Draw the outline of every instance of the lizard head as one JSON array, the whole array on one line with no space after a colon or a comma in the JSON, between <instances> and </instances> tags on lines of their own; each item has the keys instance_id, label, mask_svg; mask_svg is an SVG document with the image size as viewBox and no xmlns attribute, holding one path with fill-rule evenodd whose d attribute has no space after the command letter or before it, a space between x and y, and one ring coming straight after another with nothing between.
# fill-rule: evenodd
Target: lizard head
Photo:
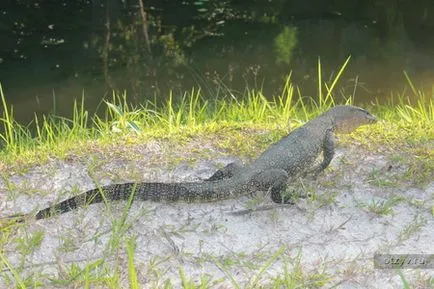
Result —
<instances>
[{"instance_id":1,"label":"lizard head","mask_svg":"<svg viewBox=\"0 0 434 289\"><path fill-rule=\"evenodd\" d=\"M361 108L355 106L345 105L339 105L341 106L336 106L329 111L333 117L334 129L337 133L350 133L354 131L359 127L363 125L373 124L377 121L376 117L365 110Z\"/></svg>"}]
</instances>

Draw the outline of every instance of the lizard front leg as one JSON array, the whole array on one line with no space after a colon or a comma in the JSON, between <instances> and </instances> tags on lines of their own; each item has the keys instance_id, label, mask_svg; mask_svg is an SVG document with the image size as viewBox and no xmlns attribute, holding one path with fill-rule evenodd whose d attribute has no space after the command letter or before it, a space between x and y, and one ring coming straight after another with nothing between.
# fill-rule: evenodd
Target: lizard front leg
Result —
<instances>
[{"instance_id":1,"label":"lizard front leg","mask_svg":"<svg viewBox=\"0 0 434 289\"><path fill-rule=\"evenodd\" d=\"M323 144L323 160L314 171L314 177L317 177L321 172L327 168L334 156L335 152L335 142L333 132L331 128L326 131L326 133Z\"/></svg>"}]
</instances>

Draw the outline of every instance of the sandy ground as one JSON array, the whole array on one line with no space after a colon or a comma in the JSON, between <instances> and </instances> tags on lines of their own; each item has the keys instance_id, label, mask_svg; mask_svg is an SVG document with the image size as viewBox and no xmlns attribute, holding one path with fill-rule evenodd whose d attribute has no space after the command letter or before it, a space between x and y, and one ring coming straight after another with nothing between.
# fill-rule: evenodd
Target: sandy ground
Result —
<instances>
[{"instance_id":1,"label":"sandy ground","mask_svg":"<svg viewBox=\"0 0 434 289\"><path fill-rule=\"evenodd\" d=\"M43 280L45 288L55 287L47 278L65 276L73 263L81 265L103 258L108 269L118 268L122 284L128 287L127 254L125 248L125 237L136 237L135 262L140 284L145 288L161 288L168 278L175 288L180 288L179 268L183 267L187 277L197 281L206 275L219 282L212 288L231 288L235 286L229 275L242 288L252 282L277 251L283 250L259 278L258 283L265 286L283 274L285 262L291 271L299 255L302 273L306 279L317 274L329 274L330 279L323 288L403 288L403 283L396 271L374 269L372 260L374 253L401 253L434 254L434 219L431 211L434 201L434 180L421 186L404 177L408 169L405 164L393 160L390 154L379 151L366 151L354 144L339 149L329 168L317 179L294 183L297 190L310 192L312 196L298 201L295 205L276 205L260 195L243 197L214 203L188 204L183 203L169 204L146 202L134 202L128 213L126 234L121 233L120 245L110 246L117 237L114 223L122 217L126 202L115 202L106 208L104 204L95 205L46 220L28 223L16 229L4 249L4 255L13 267L25 266L20 276ZM128 159L96 154L89 159L71 158L64 161L54 160L20 174L11 172L5 174L0 183L0 200L3 205L1 216L40 209L53 202L95 187L95 179L103 186L114 182L139 181L191 181L203 179L210 175L221 165L234 160L217 152L213 160L200 160L169 165L169 160L160 158L168 152L157 144L150 143L137 148L138 153ZM434 269L406 269L401 271L413 288L430 288L434 283ZM24 256L20 253L18 240L40 231L44 232L42 243L34 252ZM384 215L375 213L366 204L379 203L398 197L404 197L391 206L391 213ZM11 273L3 270L0 274L0 288L10 288Z\"/></svg>"}]
</instances>

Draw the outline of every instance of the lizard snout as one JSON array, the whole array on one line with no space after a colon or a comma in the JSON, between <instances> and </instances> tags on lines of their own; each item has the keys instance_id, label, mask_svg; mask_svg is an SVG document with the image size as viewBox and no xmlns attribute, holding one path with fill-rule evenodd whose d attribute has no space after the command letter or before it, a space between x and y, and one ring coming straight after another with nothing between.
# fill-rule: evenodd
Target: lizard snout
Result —
<instances>
[{"instance_id":1,"label":"lizard snout","mask_svg":"<svg viewBox=\"0 0 434 289\"><path fill-rule=\"evenodd\" d=\"M376 123L378 121L376 117L374 115L371 115L367 116L368 121L371 123Z\"/></svg>"},{"instance_id":2,"label":"lizard snout","mask_svg":"<svg viewBox=\"0 0 434 289\"><path fill-rule=\"evenodd\" d=\"M374 115L370 114L366 116L366 117L370 124L371 123L376 123L378 121L376 117Z\"/></svg>"}]
</instances>

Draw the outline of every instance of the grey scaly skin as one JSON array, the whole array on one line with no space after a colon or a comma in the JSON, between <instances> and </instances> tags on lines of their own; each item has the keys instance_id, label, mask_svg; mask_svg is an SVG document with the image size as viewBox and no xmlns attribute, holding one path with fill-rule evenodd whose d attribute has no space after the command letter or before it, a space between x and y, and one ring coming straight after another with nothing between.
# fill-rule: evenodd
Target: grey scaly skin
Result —
<instances>
[{"instance_id":1,"label":"grey scaly skin","mask_svg":"<svg viewBox=\"0 0 434 289\"><path fill-rule=\"evenodd\" d=\"M95 203L100 203L106 200L127 200L133 194L133 199L167 202L183 201L188 202L208 202L232 198L252 193L258 191L270 191L272 200L279 203L289 201L281 197L281 193L285 190L288 178L307 172L317 175L329 165L334 155L334 133L348 133L354 131L360 126L376 122L376 118L365 110L357 106L336 106L298 128L271 146L249 165L245 166L235 163L230 164L217 172L204 182L168 183L130 183L110 185L88 191L41 210L35 215L19 215L11 216L17 221L23 221L29 218L44 219L54 215L63 214L76 208ZM316 160L322 152L323 157L322 161L318 166L314 166Z\"/></svg>"}]
</instances>

